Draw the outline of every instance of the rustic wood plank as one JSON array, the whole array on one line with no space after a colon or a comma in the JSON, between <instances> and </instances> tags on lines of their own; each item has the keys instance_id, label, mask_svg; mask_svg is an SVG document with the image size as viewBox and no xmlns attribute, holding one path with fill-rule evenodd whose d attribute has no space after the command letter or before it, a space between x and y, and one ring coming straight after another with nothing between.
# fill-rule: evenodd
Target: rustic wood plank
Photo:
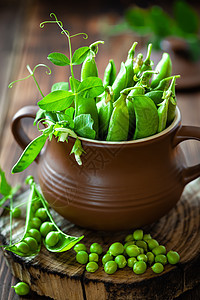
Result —
<instances>
[{"instance_id":1,"label":"rustic wood plank","mask_svg":"<svg viewBox=\"0 0 200 300\"><path fill-rule=\"evenodd\" d=\"M101 263L99 263L99 269L94 273L90 273L86 272L84 267L75 261L75 254L72 249L64 253L50 253L43 247L38 255L33 258L22 258L9 252L4 252L4 254L13 274L18 278L27 282L31 285L32 290L36 292L40 295L44 295L61 300L68 299L72 300L83 299L133 299L172 299L195 287L200 284L200 229L199 225L200 221L200 190L199 190L200 178L191 183L186 187L181 199L176 206L165 216L155 223L144 227L145 232L149 232L162 244L166 246L167 250L172 249L179 252L181 259L180 263L176 266L167 265L163 273L155 275L150 268L141 276L135 275L132 270L127 267L123 270L119 270L113 275L107 275L103 270ZM119 241L123 242L124 237L132 231L117 232L113 233L105 232L96 232L77 227L61 217L53 211L54 218L59 227L71 235L85 235L84 242L89 250L90 243L98 242L103 246L104 254L112 242ZM4 213L0 218L1 238L4 244L9 238L9 216ZM23 232L24 222L23 218L15 221L13 228L13 241L19 240ZM27 199L27 192L19 196L15 203L17 204ZM26 215L24 211L22 215Z\"/></svg>"}]
</instances>

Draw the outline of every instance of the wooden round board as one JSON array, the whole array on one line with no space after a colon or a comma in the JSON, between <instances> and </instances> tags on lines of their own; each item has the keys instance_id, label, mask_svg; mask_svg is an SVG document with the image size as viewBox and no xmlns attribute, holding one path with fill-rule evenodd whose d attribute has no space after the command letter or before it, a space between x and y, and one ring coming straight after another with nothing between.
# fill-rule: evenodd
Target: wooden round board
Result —
<instances>
[{"instance_id":1,"label":"wooden round board","mask_svg":"<svg viewBox=\"0 0 200 300\"><path fill-rule=\"evenodd\" d=\"M4 255L10 267L13 274L18 278L25 281L30 284L32 290L41 295L60 300L69 300L120 299L149 299L173 299L200 283L200 178L191 183L186 187L182 196L176 207L171 210L168 214L155 223L143 228L145 232L150 234L159 241L159 243L165 245L168 251L172 249L179 252L181 259L179 264L175 266L167 265L163 273L159 274L154 274L150 268L142 275L135 275L131 269L126 267L112 275L107 275L104 271L101 262L99 262L99 269L94 273L89 273L85 271L85 266L78 264L75 259L75 253L73 249L63 253L50 253L43 246L38 256L31 258L22 258L4 250ZM52 212L56 222L63 231L71 235L85 236L83 241L89 249L90 244L94 242L99 242L103 247L105 253L112 242L119 241L123 242L126 235L134 231L133 230L122 232L97 232L77 227L61 217L54 212ZM8 243L9 235L9 217L5 210L0 218L0 225L1 241L3 244ZM24 227L24 218L13 221L13 240L17 241L23 233ZM26 201L29 191L27 191L17 197L15 204L21 203Z\"/></svg>"}]
</instances>

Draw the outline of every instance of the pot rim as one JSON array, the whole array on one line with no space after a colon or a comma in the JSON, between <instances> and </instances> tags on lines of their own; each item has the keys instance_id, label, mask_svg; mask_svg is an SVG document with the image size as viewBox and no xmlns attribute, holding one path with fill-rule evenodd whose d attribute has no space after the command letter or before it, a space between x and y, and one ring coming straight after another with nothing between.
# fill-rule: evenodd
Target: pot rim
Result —
<instances>
[{"instance_id":1,"label":"pot rim","mask_svg":"<svg viewBox=\"0 0 200 300\"><path fill-rule=\"evenodd\" d=\"M159 138L165 135L174 129L178 125L181 120L181 115L180 111L178 107L176 107L176 113L175 117L173 121L167 128L160 132L151 136L135 140L123 141L107 141L95 140L82 137L77 137L82 141L88 143L96 144L101 145L123 145L136 144L151 141Z\"/></svg>"}]
</instances>

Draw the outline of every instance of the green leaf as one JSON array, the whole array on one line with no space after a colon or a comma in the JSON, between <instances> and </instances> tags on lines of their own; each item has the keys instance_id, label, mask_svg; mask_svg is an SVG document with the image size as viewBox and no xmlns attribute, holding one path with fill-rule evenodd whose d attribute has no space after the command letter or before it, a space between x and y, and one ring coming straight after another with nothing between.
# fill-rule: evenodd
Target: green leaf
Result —
<instances>
[{"instance_id":1,"label":"green leaf","mask_svg":"<svg viewBox=\"0 0 200 300\"><path fill-rule=\"evenodd\" d=\"M93 131L93 126L94 122L90 114L82 114L76 117L75 116L74 123L74 130L79 136L91 139L94 139L96 134L95 131L94 129Z\"/></svg>"},{"instance_id":2,"label":"green leaf","mask_svg":"<svg viewBox=\"0 0 200 300\"><path fill-rule=\"evenodd\" d=\"M43 135L41 135L34 139L25 149L17 162L12 169L12 174L24 171L35 159L38 155L43 147L48 137L49 136Z\"/></svg>"},{"instance_id":3,"label":"green leaf","mask_svg":"<svg viewBox=\"0 0 200 300\"><path fill-rule=\"evenodd\" d=\"M191 34L195 33L196 34L198 33L199 25L199 17L195 10L185 1L175 1L174 4L173 9L176 22L179 27L183 32L185 34Z\"/></svg>"},{"instance_id":4,"label":"green leaf","mask_svg":"<svg viewBox=\"0 0 200 300\"><path fill-rule=\"evenodd\" d=\"M54 64L58 66L65 66L70 65L70 61L68 57L61 53L55 52L54 53L50 53L47 58Z\"/></svg>"},{"instance_id":5,"label":"green leaf","mask_svg":"<svg viewBox=\"0 0 200 300\"><path fill-rule=\"evenodd\" d=\"M78 48L74 53L72 59L72 64L74 65L78 65L82 63L83 63L87 56L90 51L90 48L88 47L80 47L82 48Z\"/></svg>"},{"instance_id":6,"label":"green leaf","mask_svg":"<svg viewBox=\"0 0 200 300\"><path fill-rule=\"evenodd\" d=\"M71 92L62 90L58 90L50 93L41 100L38 103L39 107L47 111L60 111L64 110L69 107L72 103L74 99L74 94Z\"/></svg>"},{"instance_id":7,"label":"green leaf","mask_svg":"<svg viewBox=\"0 0 200 300\"><path fill-rule=\"evenodd\" d=\"M80 83L80 84L78 88L78 94L86 98L94 98L103 93L105 89L104 89L102 80L100 78L96 77L89 77L85 79Z\"/></svg>"},{"instance_id":8,"label":"green leaf","mask_svg":"<svg viewBox=\"0 0 200 300\"><path fill-rule=\"evenodd\" d=\"M11 186L7 181L5 176L5 172L3 172L3 171L0 167L0 194L2 194L4 196L9 196L11 193L12 188Z\"/></svg>"},{"instance_id":9,"label":"green leaf","mask_svg":"<svg viewBox=\"0 0 200 300\"><path fill-rule=\"evenodd\" d=\"M54 84L53 84L51 88L51 92L59 90L62 90L69 91L69 83L67 82L59 82Z\"/></svg>"}]
</instances>

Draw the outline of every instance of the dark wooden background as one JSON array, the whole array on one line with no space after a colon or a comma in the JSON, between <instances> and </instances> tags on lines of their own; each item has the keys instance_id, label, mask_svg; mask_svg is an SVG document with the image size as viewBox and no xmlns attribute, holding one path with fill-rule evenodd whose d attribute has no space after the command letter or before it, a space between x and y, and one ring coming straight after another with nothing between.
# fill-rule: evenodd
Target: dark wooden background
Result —
<instances>
[{"instance_id":1,"label":"dark wooden background","mask_svg":"<svg viewBox=\"0 0 200 300\"><path fill-rule=\"evenodd\" d=\"M5 171L10 183L14 184L19 183L23 184L25 178L30 174L37 178L37 169L35 163L22 173L15 175L11 175L10 171L20 154L21 150L16 143L11 133L10 126L12 118L16 111L25 105L36 104L40 97L38 92L32 79L15 84L12 89L8 89L8 84L12 81L27 76L28 72L25 65L29 64L33 68L36 64L41 63L49 65L52 70L52 76L45 75L45 69L41 69L36 72L37 79L40 83L43 93L47 95L53 82L68 80L69 71L62 67L54 67L46 58L49 53L54 51L63 52L67 51L67 41L65 37L61 35L59 30L56 25L46 25L44 29L40 29L39 24L43 21L50 19L49 14L54 11L59 19L63 21L65 29L68 29L71 33L84 32L88 33L89 37L86 41L79 37L73 39L73 49L82 46L87 45L96 40L104 40L105 44L101 46L96 59L99 71L99 77L103 77L104 70L110 58L115 60L117 68L119 68L121 61L126 59L127 52L135 38L132 33L128 33L118 36L109 37L104 34L105 22L112 23L120 18L124 9L133 1L86 1L70 3L67 1L36 1L32 0L22 1L7 1L5 0L0 2L0 165ZM178 104L181 111L183 124L200 126L200 86L194 89L177 92ZM2 255L0 253L0 297L2 300L9 299L19 299L10 286L18 281L11 274ZM183 147L187 158L187 163L191 165L199 162L200 154L200 148L198 142L192 142L183 143ZM200 287L196 287L193 291L188 292L178 299L200 299ZM24 124L29 135L33 137L37 134L37 130L33 128L30 120L25 120ZM33 294L28 299L41 299L43 298ZM149 1L137 1L146 5ZM151 1L151 3L159 3L159 1ZM138 42L142 45L142 41L138 38ZM79 66L75 72L79 73Z\"/></svg>"}]
</instances>

